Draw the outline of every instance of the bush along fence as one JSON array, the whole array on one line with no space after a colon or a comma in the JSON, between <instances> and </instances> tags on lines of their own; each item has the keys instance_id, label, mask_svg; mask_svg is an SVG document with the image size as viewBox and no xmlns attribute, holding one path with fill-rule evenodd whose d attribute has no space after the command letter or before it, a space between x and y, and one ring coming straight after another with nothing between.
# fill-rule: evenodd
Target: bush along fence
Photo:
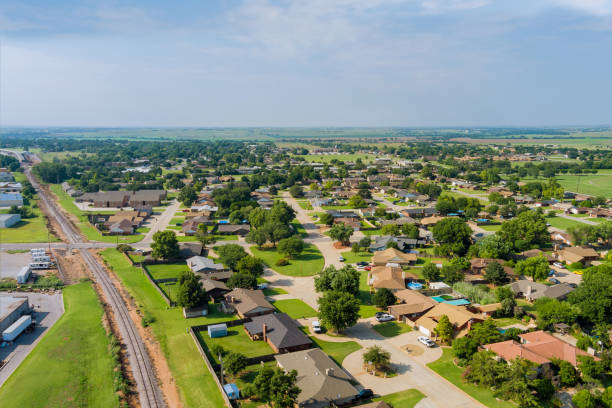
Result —
<instances>
[{"instance_id":1,"label":"bush along fence","mask_svg":"<svg viewBox=\"0 0 612 408\"><path fill-rule=\"evenodd\" d=\"M134 266L140 267L142 271L149 281L155 288L162 297L167 304L171 307L175 306L175 302L172 301L160 287L157 282L152 276L148 270L146 266L140 263L137 264L126 252L122 252L130 264ZM158 282L169 282L172 280L167 279L163 279ZM172 279L177 280L174 278L170 278Z\"/></svg>"}]
</instances>

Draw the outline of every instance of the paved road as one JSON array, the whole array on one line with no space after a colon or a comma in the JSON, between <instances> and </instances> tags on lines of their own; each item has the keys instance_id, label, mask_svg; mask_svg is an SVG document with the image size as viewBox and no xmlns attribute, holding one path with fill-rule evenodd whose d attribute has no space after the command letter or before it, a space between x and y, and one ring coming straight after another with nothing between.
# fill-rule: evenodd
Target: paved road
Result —
<instances>
[{"instance_id":1,"label":"paved road","mask_svg":"<svg viewBox=\"0 0 612 408\"><path fill-rule=\"evenodd\" d=\"M80 252L83 259L90 269L96 282L100 284L105 298L112 310L118 326L121 338L126 347L126 352L139 396L140 405L145 408L166 407L154 370L152 363L137 329L119 292L110 279L106 270L86 248ZM47 194L32 175L29 168L25 167L24 173L32 184L39 192L40 201L46 208L48 212L58 223L71 245L86 242L77 229L59 209L55 202Z\"/></svg>"},{"instance_id":2,"label":"paved road","mask_svg":"<svg viewBox=\"0 0 612 408\"><path fill-rule=\"evenodd\" d=\"M442 354L442 350L438 348L426 349L417 340L419 332L411 332L390 338L385 338L371 329L372 319L360 321L357 325L345 331L344 341L352 340L358 342L363 348L347 356L343 363L344 368L360 382L365 388L370 388L377 394L383 395L405 390L411 388L416 388L427 396L417 406L422 408L426 407L439 408L469 408L476 407L483 408L485 407L455 386L428 368L425 364L437 360ZM386 378L376 377L365 372L363 368L363 354L367 348L375 345L380 346L391 354L392 365L398 375L392 378ZM415 346L424 353L420 355L410 355L402 348L407 345Z\"/></svg>"},{"instance_id":3,"label":"paved road","mask_svg":"<svg viewBox=\"0 0 612 408\"><path fill-rule=\"evenodd\" d=\"M598 223L596 222L577 217L573 217L569 215L562 213L557 213L557 216L563 218L574 221L582 222L582 223L590 225L598 225Z\"/></svg>"},{"instance_id":4,"label":"paved road","mask_svg":"<svg viewBox=\"0 0 612 408\"><path fill-rule=\"evenodd\" d=\"M180 207L180 202L173 200L171 204L167 207L161 215L159 215L155 221L152 221L153 225L142 240L140 242L133 244L134 247L144 249L149 248L151 243L153 242L153 236L156 232L165 230L168 226L171 220Z\"/></svg>"},{"instance_id":5,"label":"paved road","mask_svg":"<svg viewBox=\"0 0 612 408\"><path fill-rule=\"evenodd\" d=\"M30 307L34 306L34 313L33 317L37 324L34 330L30 333L25 333L20 335L13 345L0 349L0 360L4 360L8 363L0 369L0 388L4 383L34 348L42 338L64 313L63 298L60 293L54 294L30 293L10 293L2 292L0 296L5 296L28 297Z\"/></svg>"},{"instance_id":6,"label":"paved road","mask_svg":"<svg viewBox=\"0 0 612 408\"><path fill-rule=\"evenodd\" d=\"M95 242L90 241L90 242L67 243L61 242L50 243L50 247L53 249L103 249L116 247L116 243ZM0 244L0 251L11 250L28 250L32 248L49 248L49 244L45 241L40 243L6 243Z\"/></svg>"}]
</instances>

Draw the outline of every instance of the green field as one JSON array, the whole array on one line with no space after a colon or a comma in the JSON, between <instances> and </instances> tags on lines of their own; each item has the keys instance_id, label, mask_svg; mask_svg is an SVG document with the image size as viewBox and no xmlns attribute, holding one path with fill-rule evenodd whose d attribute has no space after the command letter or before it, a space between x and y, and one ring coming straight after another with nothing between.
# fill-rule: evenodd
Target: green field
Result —
<instances>
[{"instance_id":1,"label":"green field","mask_svg":"<svg viewBox=\"0 0 612 408\"><path fill-rule=\"evenodd\" d=\"M251 246L250 249L254 256L261 258L268 266L277 272L284 275L300 277L301 276L312 276L318 273L323 269L324 263L324 259L320 251L313 244L305 244L303 253L293 259L289 259L290 264L285 266L277 266L276 263L283 256L279 254L275 248L268 248L260 249L255 246Z\"/></svg>"},{"instance_id":2,"label":"green field","mask_svg":"<svg viewBox=\"0 0 612 408\"><path fill-rule=\"evenodd\" d=\"M554 217L546 217L546 222L551 225L551 226L562 230L566 230L570 227L575 226L583 226L587 224L577 220L576 221L561 217L558 216Z\"/></svg>"},{"instance_id":3,"label":"green field","mask_svg":"<svg viewBox=\"0 0 612 408\"><path fill-rule=\"evenodd\" d=\"M355 162L359 158L365 163L375 160L377 156L372 154L365 154L357 153L355 154L340 154L318 155L313 154L301 156L308 162L315 162L328 163L335 159L345 162L350 161Z\"/></svg>"},{"instance_id":4,"label":"green field","mask_svg":"<svg viewBox=\"0 0 612 408\"><path fill-rule=\"evenodd\" d=\"M372 328L377 332L383 336L388 338L390 337L394 337L398 335L412 331L412 328L406 324L393 321L389 322L386 322L373 325Z\"/></svg>"},{"instance_id":5,"label":"green field","mask_svg":"<svg viewBox=\"0 0 612 408\"><path fill-rule=\"evenodd\" d=\"M93 241L127 243L133 243L141 241L144 237L144 234L127 236L103 236L94 226L90 224L87 218L87 213L78 208L71 197L65 193L59 184L50 184L50 189L57 197L60 204L65 211L75 216L79 220L76 224L79 229L87 239Z\"/></svg>"},{"instance_id":6,"label":"green field","mask_svg":"<svg viewBox=\"0 0 612 408\"><path fill-rule=\"evenodd\" d=\"M321 340L314 337L310 337L314 344L316 346L320 348L334 360L337 364L341 365L346 356L362 348L359 344L353 341L339 342L330 342Z\"/></svg>"},{"instance_id":7,"label":"green field","mask_svg":"<svg viewBox=\"0 0 612 408\"><path fill-rule=\"evenodd\" d=\"M273 304L277 310L290 316L291 318L296 319L311 317L317 317L317 312L311 307L304 302L298 299L286 299L275 301Z\"/></svg>"},{"instance_id":8,"label":"green field","mask_svg":"<svg viewBox=\"0 0 612 408\"><path fill-rule=\"evenodd\" d=\"M9 228L4 228L0 229L0 243L22 243L47 242L48 240L52 242L59 242L58 238L52 234L50 234L46 224L46 219L38 208L30 208L35 217L31 218L23 219L14 226Z\"/></svg>"},{"instance_id":9,"label":"green field","mask_svg":"<svg viewBox=\"0 0 612 408\"><path fill-rule=\"evenodd\" d=\"M612 170L601 170L596 174L571 175L561 174L556 175L555 178L566 191L596 196L603 196L607 198L612 198ZM527 182L536 180L541 182L545 182L545 179L535 179L530 176L520 180Z\"/></svg>"},{"instance_id":10,"label":"green field","mask_svg":"<svg viewBox=\"0 0 612 408\"><path fill-rule=\"evenodd\" d=\"M209 308L209 315L205 317L193 318L188 320L184 319L180 308L169 308L157 291L137 268L131 266L123 256L114 249L108 249L101 252L104 259L113 269L125 287L143 311L150 313L155 319L151 326L155 338L159 344L166 358L173 377L178 387L183 405L191 407L217 408L223 406L223 401L211 375L204 365L191 336L187 332L189 326L215 323L235 319L234 315L225 315L218 312L214 306Z\"/></svg>"},{"instance_id":11,"label":"green field","mask_svg":"<svg viewBox=\"0 0 612 408\"><path fill-rule=\"evenodd\" d=\"M442 357L436 361L427 364L427 366L444 378L455 385L473 398L490 408L511 408L516 407L515 403L499 400L494 397L492 390L483 387L479 387L475 385L464 381L462 375L464 369L454 364L452 352L450 348L444 348Z\"/></svg>"},{"instance_id":12,"label":"green field","mask_svg":"<svg viewBox=\"0 0 612 408\"><path fill-rule=\"evenodd\" d=\"M119 400L115 392L113 376L114 364L109 348L109 340L101 323L103 310L89 281L64 288L63 293L65 313L51 329L0 389L0 399L3 408L42 407L119 407Z\"/></svg>"},{"instance_id":13,"label":"green field","mask_svg":"<svg viewBox=\"0 0 612 408\"><path fill-rule=\"evenodd\" d=\"M402 391L396 393L390 394L374 399L374 401L384 401L391 405L395 408L412 408L422 399L426 396L417 389L410 389Z\"/></svg>"}]
</instances>

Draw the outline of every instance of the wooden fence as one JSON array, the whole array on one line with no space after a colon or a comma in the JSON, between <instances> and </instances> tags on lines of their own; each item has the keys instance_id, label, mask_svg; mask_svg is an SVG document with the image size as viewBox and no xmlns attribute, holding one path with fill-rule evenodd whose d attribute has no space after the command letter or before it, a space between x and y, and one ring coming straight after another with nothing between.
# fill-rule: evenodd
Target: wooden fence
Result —
<instances>
[{"instance_id":1,"label":"wooden fence","mask_svg":"<svg viewBox=\"0 0 612 408\"><path fill-rule=\"evenodd\" d=\"M150 273L146 265L143 265L138 267L140 267L143 273L149 281L155 288L162 297L167 304L171 307L175 306L175 302L172 301L160 287L158 284L158 281L155 280ZM137 266L136 264L127 253L123 252L124 255L128 261L132 266ZM167 281L167 279L163 279L162 281Z\"/></svg>"}]
</instances>

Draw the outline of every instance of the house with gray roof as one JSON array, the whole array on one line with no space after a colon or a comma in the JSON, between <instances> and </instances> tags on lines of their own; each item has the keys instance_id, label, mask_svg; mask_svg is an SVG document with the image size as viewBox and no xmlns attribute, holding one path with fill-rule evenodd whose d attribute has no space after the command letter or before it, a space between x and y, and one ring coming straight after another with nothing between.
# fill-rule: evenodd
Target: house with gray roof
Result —
<instances>
[{"instance_id":1,"label":"house with gray roof","mask_svg":"<svg viewBox=\"0 0 612 408\"><path fill-rule=\"evenodd\" d=\"M524 280L519 280L509 285L510 288L516 296L523 297L530 301L534 301L540 298L546 297L561 300L565 299L569 293L571 293L574 289L567 284L563 283L550 286L544 284L523 279Z\"/></svg>"},{"instance_id":2,"label":"house with gray roof","mask_svg":"<svg viewBox=\"0 0 612 408\"><path fill-rule=\"evenodd\" d=\"M226 268L221 264L217 264L212 259L201 256L194 256L186 260L188 266L192 272L197 273L206 273L219 272L224 270Z\"/></svg>"},{"instance_id":3,"label":"house with gray roof","mask_svg":"<svg viewBox=\"0 0 612 408\"><path fill-rule=\"evenodd\" d=\"M347 373L319 348L309 349L275 356L278 366L287 372L293 370L297 371L297 386L301 391L297 399L297 406L308 408L320 408L332 406L348 405L358 396L359 392L352 383L353 378Z\"/></svg>"},{"instance_id":4,"label":"house with gray roof","mask_svg":"<svg viewBox=\"0 0 612 408\"><path fill-rule=\"evenodd\" d=\"M262 340L268 343L273 350L277 353L287 353L312 348L312 341L300 329L296 323L291 317L284 313L274 313L261 316L253 317L250 322L244 324L244 328L246 332L252 340Z\"/></svg>"}]
</instances>

